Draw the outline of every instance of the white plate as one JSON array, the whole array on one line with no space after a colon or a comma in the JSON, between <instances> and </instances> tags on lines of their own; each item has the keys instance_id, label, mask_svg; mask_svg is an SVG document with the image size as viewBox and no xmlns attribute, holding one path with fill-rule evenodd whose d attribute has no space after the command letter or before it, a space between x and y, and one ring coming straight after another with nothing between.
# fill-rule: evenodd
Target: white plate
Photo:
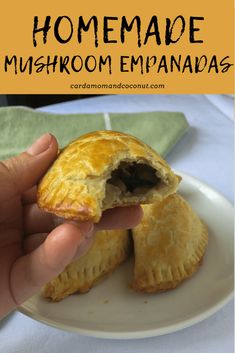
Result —
<instances>
[{"instance_id":1,"label":"white plate","mask_svg":"<svg viewBox=\"0 0 235 353\"><path fill-rule=\"evenodd\" d=\"M19 310L23 313L39 321L58 328L94 337L122 339L151 337L169 333L188 327L203 320L217 311L231 299L233 294L233 207L226 199L208 186L193 178L181 173L183 178L180 188L180 192L206 223L209 229L209 242L207 251L202 265L197 273L173 291L157 294L147 295L133 292L128 286L131 281L132 273L132 265L131 261L125 264L118 269L108 278L92 289L89 293L82 295L73 295L58 303L49 303L41 298L40 295L35 295L21 306Z\"/></svg>"}]
</instances>

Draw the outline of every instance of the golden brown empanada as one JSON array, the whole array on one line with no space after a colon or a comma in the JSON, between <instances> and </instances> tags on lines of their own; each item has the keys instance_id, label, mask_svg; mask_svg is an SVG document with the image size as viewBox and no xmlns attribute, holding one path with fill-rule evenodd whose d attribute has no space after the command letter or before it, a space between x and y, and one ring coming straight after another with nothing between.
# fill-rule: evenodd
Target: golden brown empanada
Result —
<instances>
[{"instance_id":1,"label":"golden brown empanada","mask_svg":"<svg viewBox=\"0 0 235 353\"><path fill-rule=\"evenodd\" d=\"M90 290L93 285L104 276L111 272L123 262L127 259L130 253L131 245L131 239L127 230L109 230L107 231L100 231L95 234L95 238L91 247L86 254L66 267L66 269L59 275L45 286L43 290L43 296L54 301L59 301L71 294L77 292L84 293Z\"/></svg>"},{"instance_id":2,"label":"golden brown empanada","mask_svg":"<svg viewBox=\"0 0 235 353\"><path fill-rule=\"evenodd\" d=\"M135 259L133 288L137 291L147 292L151 293L174 288L185 279L193 274L198 268L205 252L208 240L208 233L206 227L201 221L197 215L186 201L179 194L174 194L169 196L162 201L149 205L143 205L144 217L140 224L132 230L133 234Z\"/></svg>"},{"instance_id":3,"label":"golden brown empanada","mask_svg":"<svg viewBox=\"0 0 235 353\"><path fill-rule=\"evenodd\" d=\"M83 221L88 220L98 222L104 210L118 206L149 203L159 200L176 191L179 180L164 160L152 149L144 143L132 136L120 132L108 131L100 131L87 134L69 144L61 153L50 169L43 178L38 187L38 204L40 208L64 218Z\"/></svg>"}]
</instances>

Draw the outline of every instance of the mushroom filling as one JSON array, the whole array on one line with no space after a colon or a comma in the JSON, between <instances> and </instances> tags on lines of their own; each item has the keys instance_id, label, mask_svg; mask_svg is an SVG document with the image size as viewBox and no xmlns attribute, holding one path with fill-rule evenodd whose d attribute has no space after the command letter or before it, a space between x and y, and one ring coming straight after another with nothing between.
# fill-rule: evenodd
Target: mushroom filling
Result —
<instances>
[{"instance_id":1,"label":"mushroom filling","mask_svg":"<svg viewBox=\"0 0 235 353\"><path fill-rule=\"evenodd\" d=\"M156 176L156 170L150 166L143 163L135 163L121 162L117 169L112 172L111 177L106 183L109 184L120 189L121 191L125 193L138 194L142 194L146 192L157 185L161 183L160 178Z\"/></svg>"}]
</instances>

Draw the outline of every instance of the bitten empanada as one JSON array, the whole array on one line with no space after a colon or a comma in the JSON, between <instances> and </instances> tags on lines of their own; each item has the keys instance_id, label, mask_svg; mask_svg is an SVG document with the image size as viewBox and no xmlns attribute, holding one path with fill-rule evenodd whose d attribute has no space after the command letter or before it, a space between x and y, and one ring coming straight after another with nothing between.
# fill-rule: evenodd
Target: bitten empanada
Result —
<instances>
[{"instance_id":1,"label":"bitten empanada","mask_svg":"<svg viewBox=\"0 0 235 353\"><path fill-rule=\"evenodd\" d=\"M133 288L137 291L140 291L148 293L161 291L175 288L179 284L185 279L193 274L198 268L202 261L203 256L205 252L208 240L208 233L206 227L187 202L179 194L172 194L162 201L149 205L143 205L144 217L140 224L132 230L133 235L135 259Z\"/></svg>"},{"instance_id":2,"label":"bitten empanada","mask_svg":"<svg viewBox=\"0 0 235 353\"><path fill-rule=\"evenodd\" d=\"M77 260L68 265L63 272L47 284L43 289L43 296L52 300L53 301L59 301L71 294L76 292L83 293L88 292L94 284L106 275L113 271L123 262L129 257L131 248L131 241L129 233L127 230L108 230L106 231L100 231L95 234L95 238L91 247L87 252L87 253Z\"/></svg>"},{"instance_id":3,"label":"bitten empanada","mask_svg":"<svg viewBox=\"0 0 235 353\"><path fill-rule=\"evenodd\" d=\"M118 206L150 203L159 200L176 191L180 179L174 174L166 162L150 147L136 138L125 133L110 131L100 131L87 134L70 143L59 155L57 159L38 185L38 206L46 211L67 219L72 219L81 221L90 220L94 222L98 222L104 210Z\"/></svg>"}]
</instances>

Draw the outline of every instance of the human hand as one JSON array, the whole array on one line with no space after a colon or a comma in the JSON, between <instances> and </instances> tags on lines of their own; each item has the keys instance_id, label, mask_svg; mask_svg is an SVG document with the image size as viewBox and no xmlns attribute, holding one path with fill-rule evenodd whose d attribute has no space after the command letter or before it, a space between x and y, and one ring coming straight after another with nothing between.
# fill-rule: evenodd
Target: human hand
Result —
<instances>
[{"instance_id":1,"label":"human hand","mask_svg":"<svg viewBox=\"0 0 235 353\"><path fill-rule=\"evenodd\" d=\"M142 212L139 206L119 208L105 211L99 223L95 225L90 222L77 223L73 222L67 222L39 209L36 203L36 185L56 158L58 150L58 146L55 137L49 134L45 134L40 138L25 152L16 157L0 162L0 318L7 314L35 293L46 283L58 275L74 259L82 255L92 243L92 237L95 231L103 229L127 229L136 226L142 217Z\"/></svg>"}]
</instances>

